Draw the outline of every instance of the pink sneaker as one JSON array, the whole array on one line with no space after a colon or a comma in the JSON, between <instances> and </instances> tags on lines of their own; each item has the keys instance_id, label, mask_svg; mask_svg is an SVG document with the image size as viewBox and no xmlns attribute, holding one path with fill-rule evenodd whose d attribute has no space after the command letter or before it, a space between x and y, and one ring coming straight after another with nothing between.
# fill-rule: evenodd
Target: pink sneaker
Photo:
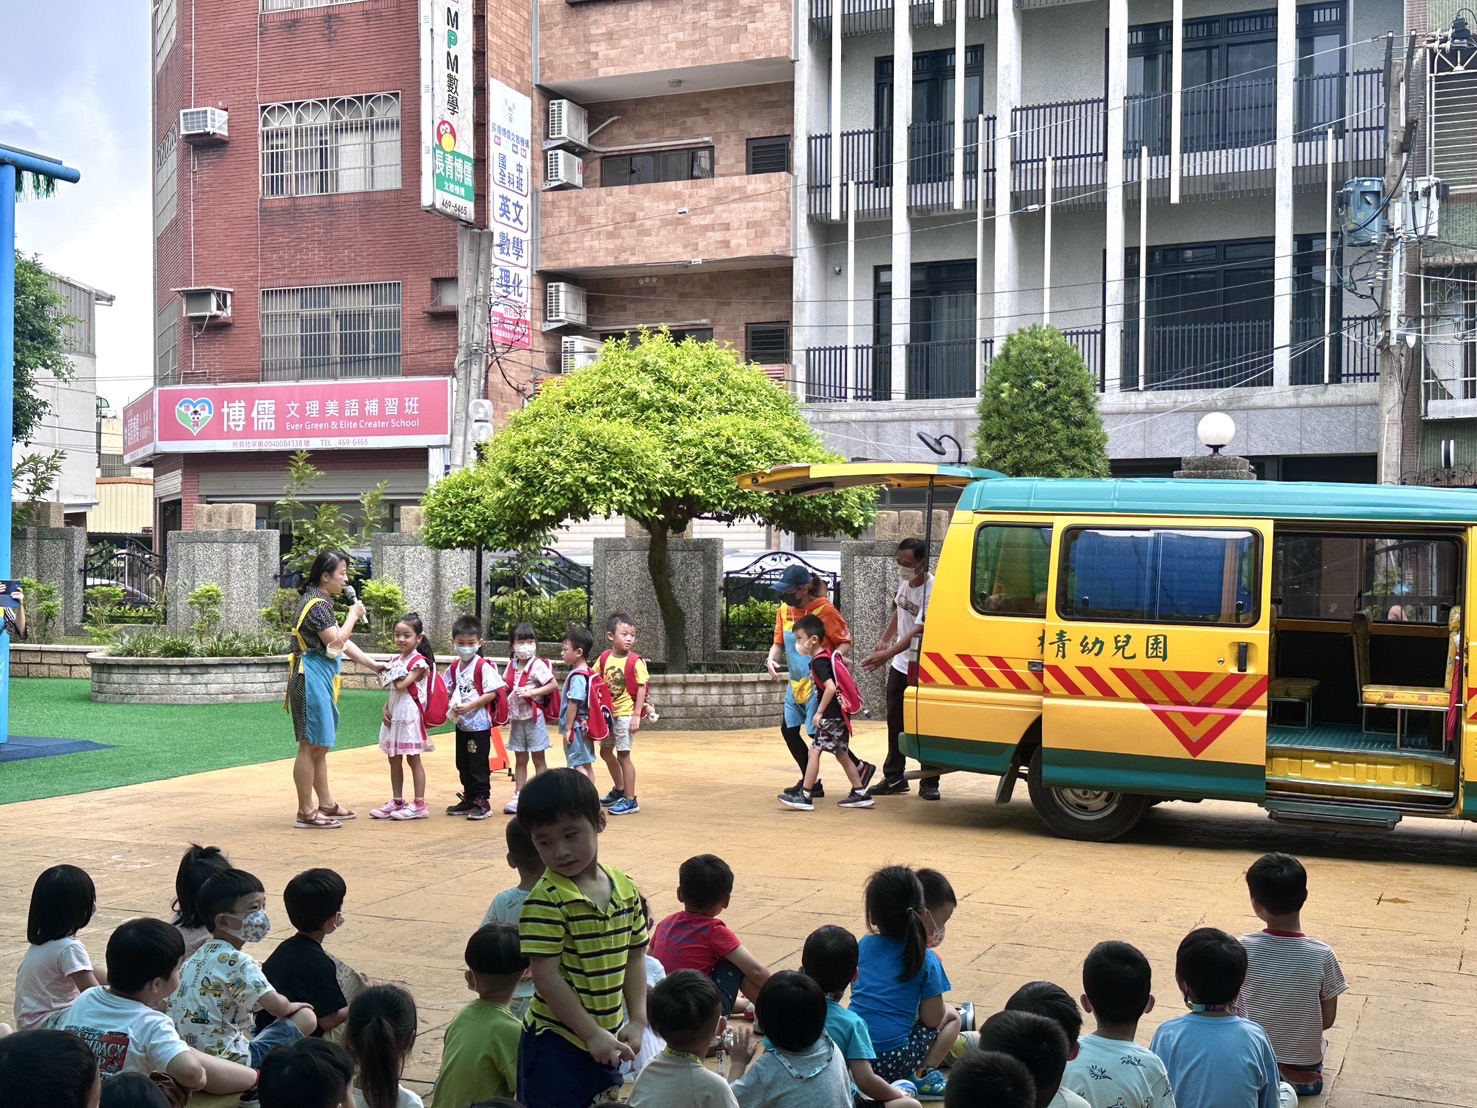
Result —
<instances>
[{"instance_id":1,"label":"pink sneaker","mask_svg":"<svg viewBox=\"0 0 1477 1108\"><path fill-rule=\"evenodd\" d=\"M403 821L410 820L425 819L429 817L429 808L427 802L422 799L409 804L402 802L401 807L391 813L389 818Z\"/></svg>"},{"instance_id":2,"label":"pink sneaker","mask_svg":"<svg viewBox=\"0 0 1477 1108\"><path fill-rule=\"evenodd\" d=\"M372 819L384 819L395 818L395 814L400 810L409 806L403 799L393 798L380 807L373 809L370 813Z\"/></svg>"}]
</instances>

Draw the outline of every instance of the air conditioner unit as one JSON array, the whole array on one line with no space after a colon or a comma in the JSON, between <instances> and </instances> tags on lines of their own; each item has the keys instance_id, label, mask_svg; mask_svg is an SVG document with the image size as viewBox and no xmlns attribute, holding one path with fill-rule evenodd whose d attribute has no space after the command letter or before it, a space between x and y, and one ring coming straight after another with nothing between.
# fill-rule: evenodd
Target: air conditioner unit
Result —
<instances>
[{"instance_id":1,"label":"air conditioner unit","mask_svg":"<svg viewBox=\"0 0 1477 1108\"><path fill-rule=\"evenodd\" d=\"M208 322L212 320L227 320L231 319L233 290L217 287L179 288L172 290L183 298L182 316L187 319Z\"/></svg>"},{"instance_id":2,"label":"air conditioner unit","mask_svg":"<svg viewBox=\"0 0 1477 1108\"><path fill-rule=\"evenodd\" d=\"M557 150L546 152L546 178L543 188L547 190L566 188L583 189L583 164L578 156L567 151Z\"/></svg>"},{"instance_id":3,"label":"air conditioner unit","mask_svg":"<svg viewBox=\"0 0 1477 1108\"><path fill-rule=\"evenodd\" d=\"M569 336L561 339L561 372L569 373L592 364L600 355L602 344L600 340L585 337Z\"/></svg>"},{"instance_id":4,"label":"air conditioner unit","mask_svg":"<svg viewBox=\"0 0 1477 1108\"><path fill-rule=\"evenodd\" d=\"M569 100L557 99L550 101L549 105L547 138L550 143L565 143L583 146L588 142L588 114L586 109Z\"/></svg>"},{"instance_id":5,"label":"air conditioner unit","mask_svg":"<svg viewBox=\"0 0 1477 1108\"><path fill-rule=\"evenodd\" d=\"M584 289L572 284L563 282L551 282L546 287L545 319L546 325L585 325L587 318L586 294Z\"/></svg>"},{"instance_id":6,"label":"air conditioner unit","mask_svg":"<svg viewBox=\"0 0 1477 1108\"><path fill-rule=\"evenodd\" d=\"M220 108L192 108L181 110L179 128L181 137L185 142L197 145L210 145L227 142L228 138L228 111Z\"/></svg>"}]
</instances>

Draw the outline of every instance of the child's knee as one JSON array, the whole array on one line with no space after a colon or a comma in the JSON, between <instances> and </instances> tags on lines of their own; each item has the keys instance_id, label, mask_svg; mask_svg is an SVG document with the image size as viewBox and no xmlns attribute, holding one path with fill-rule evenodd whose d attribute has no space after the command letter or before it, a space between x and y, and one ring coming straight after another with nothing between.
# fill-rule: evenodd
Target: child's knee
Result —
<instances>
[{"instance_id":1,"label":"child's knee","mask_svg":"<svg viewBox=\"0 0 1477 1108\"><path fill-rule=\"evenodd\" d=\"M317 1023L314 1011L310 1008L305 1008L292 1013L289 1019L305 1037L311 1036L316 1029Z\"/></svg>"}]
</instances>

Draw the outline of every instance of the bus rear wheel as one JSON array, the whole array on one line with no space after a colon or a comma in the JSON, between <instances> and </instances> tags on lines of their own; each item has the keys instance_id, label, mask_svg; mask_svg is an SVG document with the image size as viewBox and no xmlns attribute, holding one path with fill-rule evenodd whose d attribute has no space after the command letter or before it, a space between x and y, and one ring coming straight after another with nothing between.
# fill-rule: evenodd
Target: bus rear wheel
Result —
<instances>
[{"instance_id":1,"label":"bus rear wheel","mask_svg":"<svg viewBox=\"0 0 1477 1108\"><path fill-rule=\"evenodd\" d=\"M1038 746L1030 760L1027 783L1031 802L1041 819L1053 833L1064 838L1082 841L1104 842L1116 839L1128 833L1142 818L1150 806L1149 798L1138 795L1079 788L1062 789L1045 786L1042 781L1042 749Z\"/></svg>"}]
</instances>

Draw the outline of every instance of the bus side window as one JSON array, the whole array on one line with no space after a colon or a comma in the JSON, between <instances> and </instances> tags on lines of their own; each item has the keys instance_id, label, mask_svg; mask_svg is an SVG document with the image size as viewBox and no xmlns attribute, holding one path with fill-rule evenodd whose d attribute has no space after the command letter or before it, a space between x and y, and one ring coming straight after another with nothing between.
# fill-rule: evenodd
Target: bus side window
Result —
<instances>
[{"instance_id":1,"label":"bus side window","mask_svg":"<svg viewBox=\"0 0 1477 1108\"><path fill-rule=\"evenodd\" d=\"M1052 533L1052 528L1015 524L984 524L976 532L971 590L972 606L980 614L1011 615L1044 619Z\"/></svg>"}]
</instances>

